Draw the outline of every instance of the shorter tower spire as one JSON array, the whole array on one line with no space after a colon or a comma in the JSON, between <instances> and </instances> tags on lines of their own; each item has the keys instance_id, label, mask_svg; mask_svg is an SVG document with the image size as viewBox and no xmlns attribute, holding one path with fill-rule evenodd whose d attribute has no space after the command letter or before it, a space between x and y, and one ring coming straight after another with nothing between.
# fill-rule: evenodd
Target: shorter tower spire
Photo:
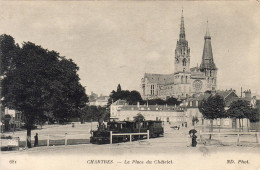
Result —
<instances>
[{"instance_id":1,"label":"shorter tower spire","mask_svg":"<svg viewBox=\"0 0 260 170\"><path fill-rule=\"evenodd\" d=\"M208 24L208 20L207 23L207 28L206 33L204 37L204 46L202 58L202 62L200 66L200 69L203 70L207 69L211 70L215 70L217 69L214 62L213 57L211 42L211 38L209 34Z\"/></svg>"}]
</instances>

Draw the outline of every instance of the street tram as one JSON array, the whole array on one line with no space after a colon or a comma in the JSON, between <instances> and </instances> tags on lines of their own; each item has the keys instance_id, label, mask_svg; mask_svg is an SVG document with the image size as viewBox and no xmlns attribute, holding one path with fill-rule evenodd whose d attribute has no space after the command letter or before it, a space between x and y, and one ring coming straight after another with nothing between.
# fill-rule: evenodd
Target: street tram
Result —
<instances>
[{"instance_id":1,"label":"street tram","mask_svg":"<svg viewBox=\"0 0 260 170\"><path fill-rule=\"evenodd\" d=\"M149 131L149 137L153 138L158 137L164 134L164 129L162 125L162 121L145 120L143 121L112 121L107 123L107 125L103 124L99 125L97 130L91 131L90 143L95 144L106 144L110 143L110 133L112 130L113 134L118 134L122 133L125 134L130 133L128 134L135 133L146 133L148 129ZM117 135L112 137L112 142L115 143L131 141L130 140L130 135ZM132 139L131 140L135 140L142 139L146 137L146 135L132 135Z\"/></svg>"}]
</instances>

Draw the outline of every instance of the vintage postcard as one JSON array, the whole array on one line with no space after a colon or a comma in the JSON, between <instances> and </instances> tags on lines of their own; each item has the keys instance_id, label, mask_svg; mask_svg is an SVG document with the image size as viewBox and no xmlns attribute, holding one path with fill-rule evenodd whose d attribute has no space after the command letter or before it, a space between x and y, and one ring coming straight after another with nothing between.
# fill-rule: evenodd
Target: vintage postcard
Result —
<instances>
[{"instance_id":1,"label":"vintage postcard","mask_svg":"<svg viewBox=\"0 0 260 170\"><path fill-rule=\"evenodd\" d=\"M0 1L0 35L1 79L1 143L0 170L19 170L34 169L38 170L97 169L195 169L199 170L218 169L245 169L260 170L260 164L260 37L260 4L259 0L245 1L128 1L43 0L36 1L26 0Z\"/></svg>"}]
</instances>

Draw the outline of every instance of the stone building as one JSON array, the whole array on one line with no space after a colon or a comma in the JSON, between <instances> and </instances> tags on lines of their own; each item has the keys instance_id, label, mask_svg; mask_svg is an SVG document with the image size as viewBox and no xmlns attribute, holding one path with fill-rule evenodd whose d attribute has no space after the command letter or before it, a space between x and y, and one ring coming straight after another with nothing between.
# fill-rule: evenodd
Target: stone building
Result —
<instances>
[{"instance_id":1,"label":"stone building","mask_svg":"<svg viewBox=\"0 0 260 170\"><path fill-rule=\"evenodd\" d=\"M96 94L92 92L91 93L90 97L89 95L89 100L88 105L93 106L97 106L106 107L108 102L109 96L103 96L102 94L99 96Z\"/></svg>"},{"instance_id":2,"label":"stone building","mask_svg":"<svg viewBox=\"0 0 260 170\"><path fill-rule=\"evenodd\" d=\"M146 120L160 120L166 122L170 122L173 124L180 124L188 121L184 111L184 108L179 106L156 105L138 105L140 104L134 105L128 105L126 101L124 100L119 100L110 105L110 119L112 119L122 121L132 121L137 114L142 114Z\"/></svg>"},{"instance_id":3,"label":"stone building","mask_svg":"<svg viewBox=\"0 0 260 170\"><path fill-rule=\"evenodd\" d=\"M218 90L213 93L214 94L207 93L196 95L193 96L184 101L184 104L186 108L185 110L188 122L188 124L191 124L192 118L193 117L197 117L199 121L197 124L198 125L202 126L206 126L210 125L210 120L204 118L202 114L199 110L199 106L203 99L205 99L206 100L209 96L214 95L219 95L223 97L225 105L225 110L228 110L229 107L232 102L239 100L248 100L248 95L249 97L248 91L245 91L246 97L241 98L237 95L235 90L229 89L231 90ZM238 119L230 118L225 118L219 119L219 118L213 120L213 126L215 126L225 128L239 128L239 121ZM250 123L248 119L246 118L240 120L242 123L244 128L249 127L250 127Z\"/></svg>"},{"instance_id":4,"label":"stone building","mask_svg":"<svg viewBox=\"0 0 260 170\"><path fill-rule=\"evenodd\" d=\"M186 36L185 32L183 12L182 13L179 39L177 42L175 50L174 67L174 73L170 74L157 74L145 73L141 81L141 94L144 100L145 99L160 98L165 99L168 97L174 97L180 99L184 99L194 94L202 93L208 90L216 90L217 84L217 68L215 64L213 59L213 55L211 43L211 38L208 27L206 33L204 37L204 47L202 56L202 60L200 66L190 68L190 62L191 58L190 54L190 50Z\"/></svg>"}]
</instances>

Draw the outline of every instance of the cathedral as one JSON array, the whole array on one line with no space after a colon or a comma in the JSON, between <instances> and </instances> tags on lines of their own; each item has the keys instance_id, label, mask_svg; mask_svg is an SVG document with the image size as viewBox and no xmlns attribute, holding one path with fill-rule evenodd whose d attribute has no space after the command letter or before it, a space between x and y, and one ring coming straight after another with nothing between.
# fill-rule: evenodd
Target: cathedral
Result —
<instances>
[{"instance_id":1,"label":"cathedral","mask_svg":"<svg viewBox=\"0 0 260 170\"><path fill-rule=\"evenodd\" d=\"M204 47L202 56L202 60L200 66L190 68L190 60L191 58L190 53L190 49L185 34L184 19L182 11L180 30L179 39L177 42L175 50L174 66L174 73L170 74L157 74L145 73L141 81L141 94L143 99L151 99L158 98L165 99L169 97L174 97L180 99L185 99L194 94L198 94L210 90L216 90L217 76L217 68L214 62L211 44L211 37L209 33L208 26L206 33L204 37Z\"/></svg>"}]
</instances>

